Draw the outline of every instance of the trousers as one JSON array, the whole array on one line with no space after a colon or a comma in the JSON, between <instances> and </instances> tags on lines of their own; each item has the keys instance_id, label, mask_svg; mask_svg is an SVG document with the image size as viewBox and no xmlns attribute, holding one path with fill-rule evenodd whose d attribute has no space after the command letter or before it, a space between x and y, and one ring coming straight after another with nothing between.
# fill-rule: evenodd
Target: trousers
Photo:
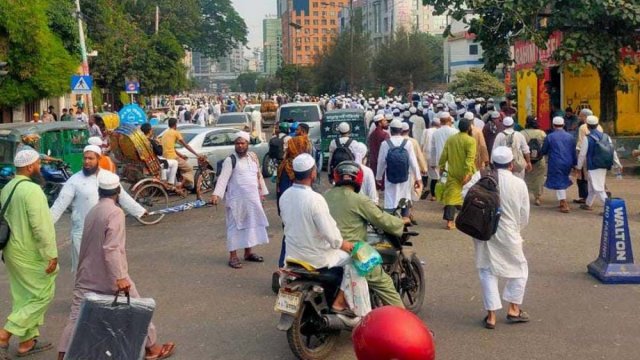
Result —
<instances>
[{"instance_id":1,"label":"trousers","mask_svg":"<svg viewBox=\"0 0 640 360\"><path fill-rule=\"evenodd\" d=\"M173 159L164 159L167 163L168 164L168 168L166 169L162 169L161 176L162 180L168 181L167 182L172 185L175 185L176 181L176 177L178 169L178 161Z\"/></svg>"},{"instance_id":2,"label":"trousers","mask_svg":"<svg viewBox=\"0 0 640 360\"><path fill-rule=\"evenodd\" d=\"M370 289L373 290L383 303L385 305L390 305L404 308L404 305L397 290L396 290L392 279L382 268L382 266L378 265L365 277Z\"/></svg>"},{"instance_id":3,"label":"trousers","mask_svg":"<svg viewBox=\"0 0 640 360\"><path fill-rule=\"evenodd\" d=\"M502 303L500 297L498 282L499 278L493 274L489 268L478 269L482 291L485 310L490 311L495 311L502 308ZM522 278L506 278L506 282L504 287L502 299L510 303L520 305L523 301L527 280L527 276Z\"/></svg>"},{"instance_id":4,"label":"trousers","mask_svg":"<svg viewBox=\"0 0 640 360\"><path fill-rule=\"evenodd\" d=\"M566 190L556 190L556 192L557 200L562 201L562 200L566 200L567 196Z\"/></svg>"}]
</instances>

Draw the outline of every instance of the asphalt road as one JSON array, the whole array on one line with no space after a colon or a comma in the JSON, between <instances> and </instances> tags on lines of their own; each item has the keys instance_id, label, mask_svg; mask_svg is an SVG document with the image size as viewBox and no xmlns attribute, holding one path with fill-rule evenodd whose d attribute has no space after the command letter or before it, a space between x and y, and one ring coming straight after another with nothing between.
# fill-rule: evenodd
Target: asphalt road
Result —
<instances>
[{"instance_id":1,"label":"asphalt road","mask_svg":"<svg viewBox=\"0 0 640 360\"><path fill-rule=\"evenodd\" d=\"M426 263L426 301L420 316L435 333L438 359L638 359L640 346L640 285L603 285L586 273L586 265L597 257L601 227L601 204L591 213L576 209L565 215L556 211L555 194L546 193L542 207L533 208L529 227L524 231L526 255L529 261L530 273L524 307L533 318L529 324L509 325L504 319L506 312L501 312L496 330L487 330L480 326L484 315L479 284L474 265L472 241L460 232L444 230L440 206L433 202L423 201L417 204L419 238L415 242L418 254ZM130 273L143 296L154 298L158 304L154 318L160 341L174 341L179 345L174 359L293 359L284 334L275 329L279 316L273 312L275 298L270 289L271 274L276 266L282 233L273 195L264 203L270 223L270 244L255 250L267 260L262 264L247 264L239 271L226 266L224 207L200 209L168 216L159 224L145 227L129 219L127 242ZM72 280L69 271L69 219L66 215L57 226L62 270L58 278L57 292L42 329L42 337L56 344L67 317L71 300ZM615 196L626 199L629 211L631 236L640 232L640 196L637 177L620 180L610 179L609 185ZM0 319L7 316L10 303L5 267L0 266ZM341 343L332 359L354 359L350 335L343 332ZM55 359L52 351L32 357L34 359ZM640 246L636 235L634 243L637 252ZM575 196L575 186L568 195Z\"/></svg>"}]
</instances>

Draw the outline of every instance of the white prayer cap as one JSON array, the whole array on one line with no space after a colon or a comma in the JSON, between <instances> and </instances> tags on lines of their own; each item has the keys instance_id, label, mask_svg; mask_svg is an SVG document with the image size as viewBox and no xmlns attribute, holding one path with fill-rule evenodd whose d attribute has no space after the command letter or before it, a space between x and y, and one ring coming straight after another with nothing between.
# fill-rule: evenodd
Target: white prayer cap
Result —
<instances>
[{"instance_id":1,"label":"white prayer cap","mask_svg":"<svg viewBox=\"0 0 640 360\"><path fill-rule=\"evenodd\" d=\"M435 116L431 123L436 125L440 125L441 124L440 119L440 117L439 119L436 115L436 118Z\"/></svg>"},{"instance_id":2,"label":"white prayer cap","mask_svg":"<svg viewBox=\"0 0 640 360\"><path fill-rule=\"evenodd\" d=\"M384 115L385 119L389 121L393 119L393 114L389 113L388 113Z\"/></svg>"},{"instance_id":3,"label":"white prayer cap","mask_svg":"<svg viewBox=\"0 0 640 360\"><path fill-rule=\"evenodd\" d=\"M100 189L107 190L112 190L117 189L120 185L120 180L119 176L113 173L106 171L100 173L98 177L98 184Z\"/></svg>"},{"instance_id":4,"label":"white prayer cap","mask_svg":"<svg viewBox=\"0 0 640 360\"><path fill-rule=\"evenodd\" d=\"M402 129L402 126L403 122L399 119L394 119L390 124L389 126L392 128L398 129Z\"/></svg>"},{"instance_id":5,"label":"white prayer cap","mask_svg":"<svg viewBox=\"0 0 640 360\"><path fill-rule=\"evenodd\" d=\"M240 131L235 134L235 138L234 141L238 139L239 138L241 138L247 141L248 142L250 142L250 134L244 131Z\"/></svg>"},{"instance_id":6,"label":"white prayer cap","mask_svg":"<svg viewBox=\"0 0 640 360\"><path fill-rule=\"evenodd\" d=\"M487 101L487 102L494 103L494 99L493 98L489 98Z\"/></svg>"},{"instance_id":7,"label":"white prayer cap","mask_svg":"<svg viewBox=\"0 0 640 360\"><path fill-rule=\"evenodd\" d=\"M456 112L457 115L462 115L467 111L463 108L459 109Z\"/></svg>"},{"instance_id":8,"label":"white prayer cap","mask_svg":"<svg viewBox=\"0 0 640 360\"><path fill-rule=\"evenodd\" d=\"M402 124L402 128L403 132L405 131L409 131L410 129L410 127L408 123L404 122Z\"/></svg>"},{"instance_id":9,"label":"white prayer cap","mask_svg":"<svg viewBox=\"0 0 640 360\"><path fill-rule=\"evenodd\" d=\"M41 158L38 152L32 149L26 149L18 152L14 159L14 167L19 168L25 167L34 163Z\"/></svg>"},{"instance_id":10,"label":"white prayer cap","mask_svg":"<svg viewBox=\"0 0 640 360\"><path fill-rule=\"evenodd\" d=\"M498 164L508 164L512 162L513 160L513 154L512 150L508 147L504 146L500 146L495 148L492 152L492 154L491 159L493 163Z\"/></svg>"},{"instance_id":11,"label":"white prayer cap","mask_svg":"<svg viewBox=\"0 0 640 360\"><path fill-rule=\"evenodd\" d=\"M362 164L363 160L367 153L367 146L361 142L353 141L353 142L350 146L353 152L355 160L357 163Z\"/></svg>"},{"instance_id":12,"label":"white prayer cap","mask_svg":"<svg viewBox=\"0 0 640 360\"><path fill-rule=\"evenodd\" d=\"M401 115L400 114L400 110L398 109L393 109L393 112L392 113L397 116Z\"/></svg>"},{"instance_id":13,"label":"white prayer cap","mask_svg":"<svg viewBox=\"0 0 640 360\"><path fill-rule=\"evenodd\" d=\"M350 126L349 124L345 122L342 122L338 125L337 130L338 130L340 134L346 134L350 132Z\"/></svg>"},{"instance_id":14,"label":"white prayer cap","mask_svg":"<svg viewBox=\"0 0 640 360\"><path fill-rule=\"evenodd\" d=\"M441 111L435 116L439 119L446 119L451 118L451 117L450 113L443 111Z\"/></svg>"},{"instance_id":15,"label":"white prayer cap","mask_svg":"<svg viewBox=\"0 0 640 360\"><path fill-rule=\"evenodd\" d=\"M403 117L410 117L411 115L410 111L404 111L403 113Z\"/></svg>"},{"instance_id":16,"label":"white prayer cap","mask_svg":"<svg viewBox=\"0 0 640 360\"><path fill-rule=\"evenodd\" d=\"M409 108L409 112L412 114L415 114L417 111L416 107L412 106Z\"/></svg>"},{"instance_id":17,"label":"white prayer cap","mask_svg":"<svg viewBox=\"0 0 640 360\"><path fill-rule=\"evenodd\" d=\"M88 144L90 145L101 146L103 145L103 142L101 138L96 136L92 137L91 136L88 140Z\"/></svg>"},{"instance_id":18,"label":"white prayer cap","mask_svg":"<svg viewBox=\"0 0 640 360\"><path fill-rule=\"evenodd\" d=\"M563 126L565 123L565 121L563 117L557 116L553 118L552 122L554 126Z\"/></svg>"},{"instance_id":19,"label":"white prayer cap","mask_svg":"<svg viewBox=\"0 0 640 360\"><path fill-rule=\"evenodd\" d=\"M512 117L505 117L503 120L503 125L506 127L510 127L514 125L514 121Z\"/></svg>"},{"instance_id":20,"label":"white prayer cap","mask_svg":"<svg viewBox=\"0 0 640 360\"><path fill-rule=\"evenodd\" d=\"M383 115L384 117L384 113L385 113L383 109L381 109L377 111L376 115Z\"/></svg>"},{"instance_id":21,"label":"white prayer cap","mask_svg":"<svg viewBox=\"0 0 640 360\"><path fill-rule=\"evenodd\" d=\"M473 113L469 112L467 112L464 114L464 118L468 120L474 120L475 117Z\"/></svg>"},{"instance_id":22,"label":"white prayer cap","mask_svg":"<svg viewBox=\"0 0 640 360\"><path fill-rule=\"evenodd\" d=\"M580 111L581 116L582 115L589 116L593 115L593 114L592 110L588 109L589 108L585 108Z\"/></svg>"},{"instance_id":23,"label":"white prayer cap","mask_svg":"<svg viewBox=\"0 0 640 360\"><path fill-rule=\"evenodd\" d=\"M598 117L594 116L595 115L591 115L587 117L586 123L589 125L598 125L599 121Z\"/></svg>"},{"instance_id":24,"label":"white prayer cap","mask_svg":"<svg viewBox=\"0 0 640 360\"><path fill-rule=\"evenodd\" d=\"M84 147L83 153L86 152L93 152L99 155L103 154L102 153L100 146L94 145L88 145Z\"/></svg>"},{"instance_id":25,"label":"white prayer cap","mask_svg":"<svg viewBox=\"0 0 640 360\"><path fill-rule=\"evenodd\" d=\"M500 113L496 111L492 111L494 112L491 112L491 117L492 119L496 119L500 117Z\"/></svg>"},{"instance_id":26,"label":"white prayer cap","mask_svg":"<svg viewBox=\"0 0 640 360\"><path fill-rule=\"evenodd\" d=\"M383 119L384 119L385 116L382 114L378 114L376 115L375 115L373 119L374 123L376 123Z\"/></svg>"},{"instance_id":27,"label":"white prayer cap","mask_svg":"<svg viewBox=\"0 0 640 360\"><path fill-rule=\"evenodd\" d=\"M304 153L295 157L292 163L293 169L296 172L305 172L313 168L316 164L314 158L310 155L306 153Z\"/></svg>"},{"instance_id":28,"label":"white prayer cap","mask_svg":"<svg viewBox=\"0 0 640 360\"><path fill-rule=\"evenodd\" d=\"M455 97L455 102L460 102L463 100L459 97L457 97L456 99Z\"/></svg>"}]
</instances>

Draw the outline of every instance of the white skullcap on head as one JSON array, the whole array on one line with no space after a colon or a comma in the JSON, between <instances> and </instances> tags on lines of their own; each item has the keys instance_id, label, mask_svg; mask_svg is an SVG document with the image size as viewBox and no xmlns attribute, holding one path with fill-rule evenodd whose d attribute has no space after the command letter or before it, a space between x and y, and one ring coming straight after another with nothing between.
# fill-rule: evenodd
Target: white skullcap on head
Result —
<instances>
[{"instance_id":1,"label":"white skullcap on head","mask_svg":"<svg viewBox=\"0 0 640 360\"><path fill-rule=\"evenodd\" d=\"M417 108L413 106L412 105L409 109L409 111L411 114L415 114L417 112Z\"/></svg>"},{"instance_id":2,"label":"white skullcap on head","mask_svg":"<svg viewBox=\"0 0 640 360\"><path fill-rule=\"evenodd\" d=\"M504 146L500 146L495 148L492 152L491 161L496 164L502 164L502 165L511 163L513 160L513 154L512 150L508 147Z\"/></svg>"},{"instance_id":3,"label":"white skullcap on head","mask_svg":"<svg viewBox=\"0 0 640 360\"><path fill-rule=\"evenodd\" d=\"M589 125L598 125L599 121L598 117L597 117L593 115L589 115L587 118L586 123Z\"/></svg>"},{"instance_id":4,"label":"white skullcap on head","mask_svg":"<svg viewBox=\"0 0 640 360\"><path fill-rule=\"evenodd\" d=\"M500 117L500 113L496 111L492 111L494 112L491 112L491 117L492 119L496 119Z\"/></svg>"},{"instance_id":5,"label":"white skullcap on head","mask_svg":"<svg viewBox=\"0 0 640 360\"><path fill-rule=\"evenodd\" d=\"M376 115L383 115L384 117L384 111L385 110L381 109L377 111Z\"/></svg>"},{"instance_id":6,"label":"white skullcap on head","mask_svg":"<svg viewBox=\"0 0 640 360\"><path fill-rule=\"evenodd\" d=\"M385 119L387 120L391 120L393 119L393 115L394 114L389 113L385 114Z\"/></svg>"},{"instance_id":7,"label":"white skullcap on head","mask_svg":"<svg viewBox=\"0 0 640 360\"><path fill-rule=\"evenodd\" d=\"M399 116L401 112L400 111L399 109L393 109L393 114Z\"/></svg>"},{"instance_id":8,"label":"white skullcap on head","mask_svg":"<svg viewBox=\"0 0 640 360\"><path fill-rule=\"evenodd\" d=\"M402 126L403 122L399 119L394 119L390 124L389 126L392 128L398 129L402 129Z\"/></svg>"},{"instance_id":9,"label":"white skullcap on head","mask_svg":"<svg viewBox=\"0 0 640 360\"><path fill-rule=\"evenodd\" d=\"M240 131L235 134L235 138L234 141L238 139L239 138L241 138L247 141L248 142L250 142L250 134L244 131Z\"/></svg>"},{"instance_id":10,"label":"white skullcap on head","mask_svg":"<svg viewBox=\"0 0 640 360\"><path fill-rule=\"evenodd\" d=\"M506 127L510 127L514 125L514 121L512 117L505 117L503 120L503 125Z\"/></svg>"},{"instance_id":11,"label":"white skullcap on head","mask_svg":"<svg viewBox=\"0 0 640 360\"><path fill-rule=\"evenodd\" d=\"M86 152L93 152L99 155L103 154L102 153L100 146L94 145L88 145L84 147L83 153Z\"/></svg>"},{"instance_id":12,"label":"white skullcap on head","mask_svg":"<svg viewBox=\"0 0 640 360\"><path fill-rule=\"evenodd\" d=\"M36 151L32 149L26 149L18 152L14 159L14 167L19 168L25 167L34 163L40 159L40 154Z\"/></svg>"},{"instance_id":13,"label":"white skullcap on head","mask_svg":"<svg viewBox=\"0 0 640 360\"><path fill-rule=\"evenodd\" d=\"M100 171L98 178L98 184L100 189L107 190L114 190L120 186L120 180L119 176L113 173L106 171Z\"/></svg>"},{"instance_id":14,"label":"white skullcap on head","mask_svg":"<svg viewBox=\"0 0 640 360\"><path fill-rule=\"evenodd\" d=\"M409 131L410 129L410 127L408 123L407 122L403 122L402 125L402 130L405 131Z\"/></svg>"},{"instance_id":15,"label":"white skullcap on head","mask_svg":"<svg viewBox=\"0 0 640 360\"><path fill-rule=\"evenodd\" d=\"M353 154L355 159L353 160L357 162L357 163L362 164L363 160L366 155L368 150L366 145L360 142L355 141L354 140L350 146L351 150L352 148Z\"/></svg>"},{"instance_id":16,"label":"white skullcap on head","mask_svg":"<svg viewBox=\"0 0 640 360\"><path fill-rule=\"evenodd\" d=\"M493 103L494 101L494 99L492 98L490 98L486 101L489 102Z\"/></svg>"},{"instance_id":17,"label":"white skullcap on head","mask_svg":"<svg viewBox=\"0 0 640 360\"><path fill-rule=\"evenodd\" d=\"M563 126L565 123L565 121L563 117L557 116L555 117L554 117L552 121L553 125L558 126Z\"/></svg>"},{"instance_id":18,"label":"white skullcap on head","mask_svg":"<svg viewBox=\"0 0 640 360\"><path fill-rule=\"evenodd\" d=\"M451 118L451 117L450 113L443 111L441 111L435 116L439 119L446 119Z\"/></svg>"},{"instance_id":19,"label":"white skullcap on head","mask_svg":"<svg viewBox=\"0 0 640 360\"><path fill-rule=\"evenodd\" d=\"M585 108L580 111L580 114L587 116L593 115L593 114L592 110L588 109L589 108Z\"/></svg>"},{"instance_id":20,"label":"white skullcap on head","mask_svg":"<svg viewBox=\"0 0 640 360\"><path fill-rule=\"evenodd\" d=\"M439 125L441 124L440 119L440 118L436 116L431 122L432 124Z\"/></svg>"},{"instance_id":21,"label":"white skullcap on head","mask_svg":"<svg viewBox=\"0 0 640 360\"><path fill-rule=\"evenodd\" d=\"M385 116L382 114L378 114L374 116L373 120L374 122L378 122L383 119L384 119Z\"/></svg>"},{"instance_id":22,"label":"white skullcap on head","mask_svg":"<svg viewBox=\"0 0 640 360\"><path fill-rule=\"evenodd\" d=\"M403 113L403 117L410 117L411 115L410 111L404 111Z\"/></svg>"},{"instance_id":23,"label":"white skullcap on head","mask_svg":"<svg viewBox=\"0 0 640 360\"><path fill-rule=\"evenodd\" d=\"M91 136L88 140L88 144L90 145L101 146L103 145L103 142L101 138L96 136L92 137Z\"/></svg>"},{"instance_id":24,"label":"white skullcap on head","mask_svg":"<svg viewBox=\"0 0 640 360\"><path fill-rule=\"evenodd\" d=\"M306 153L304 153L295 157L292 163L293 169L296 172L305 172L313 168L316 164L314 158L310 155Z\"/></svg>"},{"instance_id":25,"label":"white skullcap on head","mask_svg":"<svg viewBox=\"0 0 640 360\"><path fill-rule=\"evenodd\" d=\"M464 118L468 120L474 120L475 117L473 113L469 112L467 112L464 114Z\"/></svg>"},{"instance_id":26,"label":"white skullcap on head","mask_svg":"<svg viewBox=\"0 0 640 360\"><path fill-rule=\"evenodd\" d=\"M349 133L350 129L350 125L349 124L345 122L341 122L338 126L337 129L341 134L345 134Z\"/></svg>"}]
</instances>

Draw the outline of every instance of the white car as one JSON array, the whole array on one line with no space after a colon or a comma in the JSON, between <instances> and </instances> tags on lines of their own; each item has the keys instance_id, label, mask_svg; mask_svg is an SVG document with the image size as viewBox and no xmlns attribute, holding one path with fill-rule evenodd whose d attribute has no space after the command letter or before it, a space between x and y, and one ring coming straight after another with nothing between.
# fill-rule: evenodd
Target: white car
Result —
<instances>
[{"instance_id":1,"label":"white car","mask_svg":"<svg viewBox=\"0 0 640 360\"><path fill-rule=\"evenodd\" d=\"M293 103L284 104L278 108L276 116L276 123L279 123L283 121L295 121L301 123L306 123L309 127L309 138L315 142L319 141L321 137L320 130L322 116L322 112L319 105L316 103L293 102Z\"/></svg>"},{"instance_id":2,"label":"white car","mask_svg":"<svg viewBox=\"0 0 640 360\"><path fill-rule=\"evenodd\" d=\"M201 127L180 130L184 140L195 151L199 154L206 156L210 164L215 168L218 161L223 159L235 151L234 140L238 130L233 128L206 128ZM251 142L249 150L256 153L261 161L263 160L265 155L268 151L269 146L268 143L254 138ZM187 161L192 167L197 168L198 164L196 156L187 150L183 148L181 144L176 144L176 150L183 155L187 156Z\"/></svg>"}]
</instances>

